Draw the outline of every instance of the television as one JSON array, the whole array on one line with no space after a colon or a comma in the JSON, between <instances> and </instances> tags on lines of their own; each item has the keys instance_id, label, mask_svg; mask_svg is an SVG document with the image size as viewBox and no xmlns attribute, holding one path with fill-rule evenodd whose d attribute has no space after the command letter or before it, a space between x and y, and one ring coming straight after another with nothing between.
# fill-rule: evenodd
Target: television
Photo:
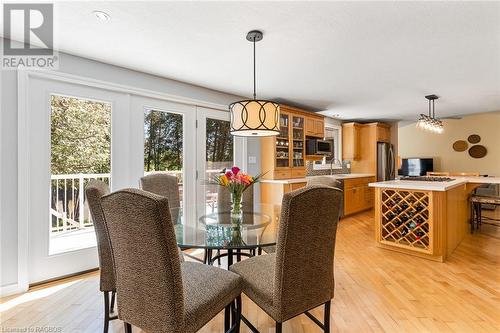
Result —
<instances>
[{"instance_id":1,"label":"television","mask_svg":"<svg viewBox=\"0 0 500 333\"><path fill-rule=\"evenodd\" d=\"M399 170L399 174L405 176L425 176L429 172L433 171L433 158L403 158L402 160L401 169Z\"/></svg>"}]
</instances>

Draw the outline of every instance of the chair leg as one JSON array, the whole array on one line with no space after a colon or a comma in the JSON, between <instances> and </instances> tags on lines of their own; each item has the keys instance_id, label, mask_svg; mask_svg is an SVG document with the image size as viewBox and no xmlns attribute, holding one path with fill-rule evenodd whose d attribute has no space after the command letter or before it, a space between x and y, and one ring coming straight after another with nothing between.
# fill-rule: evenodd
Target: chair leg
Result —
<instances>
[{"instance_id":1,"label":"chair leg","mask_svg":"<svg viewBox=\"0 0 500 333\"><path fill-rule=\"evenodd\" d=\"M482 225L482 204L480 203L478 203L478 229L479 231Z\"/></svg>"},{"instance_id":2,"label":"chair leg","mask_svg":"<svg viewBox=\"0 0 500 333\"><path fill-rule=\"evenodd\" d=\"M113 313L114 312L115 302L116 291L113 291L111 295L110 309L110 313Z\"/></svg>"},{"instance_id":3,"label":"chair leg","mask_svg":"<svg viewBox=\"0 0 500 333\"><path fill-rule=\"evenodd\" d=\"M474 202L471 202L470 209L471 214L470 215L470 233L473 234L474 230L474 211L475 207L474 206Z\"/></svg>"},{"instance_id":4,"label":"chair leg","mask_svg":"<svg viewBox=\"0 0 500 333\"><path fill-rule=\"evenodd\" d=\"M204 251L204 255L203 262L204 264L208 264L208 251L210 250L206 249Z\"/></svg>"},{"instance_id":5,"label":"chair leg","mask_svg":"<svg viewBox=\"0 0 500 333\"><path fill-rule=\"evenodd\" d=\"M241 295L239 295L232 304L235 304L235 309L233 309L233 315L232 328L232 332L237 333L241 332L240 331L241 315L242 310L242 306Z\"/></svg>"},{"instance_id":6,"label":"chair leg","mask_svg":"<svg viewBox=\"0 0 500 333\"><path fill-rule=\"evenodd\" d=\"M212 257L213 253L211 249L208 249L207 252L207 263L208 265L212 265Z\"/></svg>"},{"instance_id":7,"label":"chair leg","mask_svg":"<svg viewBox=\"0 0 500 333\"><path fill-rule=\"evenodd\" d=\"M108 333L109 328L110 316L109 296L109 292L107 291L103 293L104 297L104 326L103 331L104 333Z\"/></svg>"},{"instance_id":8,"label":"chair leg","mask_svg":"<svg viewBox=\"0 0 500 333\"><path fill-rule=\"evenodd\" d=\"M230 315L231 309L231 305L227 305L225 308L224 313L224 332L229 332L230 328L230 324L231 314Z\"/></svg>"},{"instance_id":9,"label":"chair leg","mask_svg":"<svg viewBox=\"0 0 500 333\"><path fill-rule=\"evenodd\" d=\"M324 332L326 333L330 333L330 315L331 305L331 301L329 301L325 303L324 310Z\"/></svg>"},{"instance_id":10,"label":"chair leg","mask_svg":"<svg viewBox=\"0 0 500 333\"><path fill-rule=\"evenodd\" d=\"M282 323L276 322L276 333L282 333Z\"/></svg>"},{"instance_id":11,"label":"chair leg","mask_svg":"<svg viewBox=\"0 0 500 333\"><path fill-rule=\"evenodd\" d=\"M132 333L132 328L131 324L128 323L124 323L124 327L125 333Z\"/></svg>"},{"instance_id":12,"label":"chair leg","mask_svg":"<svg viewBox=\"0 0 500 333\"><path fill-rule=\"evenodd\" d=\"M258 250L258 254L259 256L262 255L262 247L259 247Z\"/></svg>"},{"instance_id":13,"label":"chair leg","mask_svg":"<svg viewBox=\"0 0 500 333\"><path fill-rule=\"evenodd\" d=\"M221 263L220 255L221 253L219 248L217 251L218 260L217 258L218 264L220 267Z\"/></svg>"}]
</instances>

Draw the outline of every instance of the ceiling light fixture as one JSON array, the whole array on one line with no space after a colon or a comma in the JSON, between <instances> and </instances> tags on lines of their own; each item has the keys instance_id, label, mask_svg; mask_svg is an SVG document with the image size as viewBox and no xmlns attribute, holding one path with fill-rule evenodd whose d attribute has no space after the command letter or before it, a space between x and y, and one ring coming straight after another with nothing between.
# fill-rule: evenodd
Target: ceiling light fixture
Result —
<instances>
[{"instance_id":1,"label":"ceiling light fixture","mask_svg":"<svg viewBox=\"0 0 500 333\"><path fill-rule=\"evenodd\" d=\"M95 15L93 16L97 17L99 20L104 21L109 21L111 19L110 15L105 12L96 10L96 11L91 12Z\"/></svg>"},{"instance_id":2,"label":"ceiling light fixture","mask_svg":"<svg viewBox=\"0 0 500 333\"><path fill-rule=\"evenodd\" d=\"M440 134L444 132L444 127L443 122L435 117L435 102L439 97L435 94L424 96L428 101L428 115L420 114L420 117L417 123L417 128Z\"/></svg>"},{"instance_id":3,"label":"ceiling light fixture","mask_svg":"<svg viewBox=\"0 0 500 333\"><path fill-rule=\"evenodd\" d=\"M253 43L253 77L254 81L253 90L253 99L249 100L243 100L235 102L229 105L229 109L231 117L231 134L237 136L274 136L279 134L279 122L280 108L279 104L272 101L260 100L256 100L256 82L255 43L263 39L263 33L254 29L247 34L246 39Z\"/></svg>"}]
</instances>

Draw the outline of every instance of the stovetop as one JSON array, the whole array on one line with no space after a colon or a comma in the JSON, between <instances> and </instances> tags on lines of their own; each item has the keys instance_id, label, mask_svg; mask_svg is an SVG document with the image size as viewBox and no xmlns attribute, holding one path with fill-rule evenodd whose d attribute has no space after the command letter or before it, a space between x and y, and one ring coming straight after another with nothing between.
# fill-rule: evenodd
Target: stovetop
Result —
<instances>
[{"instance_id":1,"label":"stovetop","mask_svg":"<svg viewBox=\"0 0 500 333\"><path fill-rule=\"evenodd\" d=\"M405 177L401 177L400 180L419 181L438 182L449 182L455 180L455 179L447 177L442 177L422 176L413 176L415 177L407 176L403 176Z\"/></svg>"}]
</instances>

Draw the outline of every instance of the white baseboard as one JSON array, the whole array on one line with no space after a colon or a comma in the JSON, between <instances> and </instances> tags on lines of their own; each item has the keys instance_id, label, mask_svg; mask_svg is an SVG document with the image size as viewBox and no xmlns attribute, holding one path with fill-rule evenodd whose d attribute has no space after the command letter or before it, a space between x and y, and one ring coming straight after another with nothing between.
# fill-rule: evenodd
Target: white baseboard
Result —
<instances>
[{"instance_id":1,"label":"white baseboard","mask_svg":"<svg viewBox=\"0 0 500 333\"><path fill-rule=\"evenodd\" d=\"M2 297L24 292L26 290L24 290L16 283L12 283L14 284L9 284L4 286L0 286L0 297Z\"/></svg>"}]
</instances>

